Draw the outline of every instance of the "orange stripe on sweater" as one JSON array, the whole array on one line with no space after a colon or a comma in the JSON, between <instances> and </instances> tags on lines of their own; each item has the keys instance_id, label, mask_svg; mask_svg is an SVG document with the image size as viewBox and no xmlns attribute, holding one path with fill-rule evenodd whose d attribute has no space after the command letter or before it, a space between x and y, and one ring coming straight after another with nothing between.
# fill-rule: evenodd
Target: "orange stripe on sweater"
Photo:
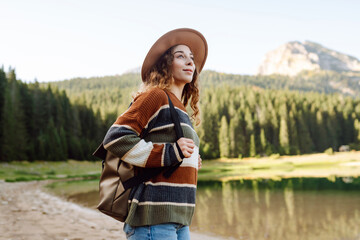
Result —
<instances>
[{"instance_id":1,"label":"orange stripe on sweater","mask_svg":"<svg viewBox=\"0 0 360 240\"><path fill-rule=\"evenodd\" d=\"M158 88L153 88L141 94L134 99L133 103L129 109L123 114L119 116L115 122L115 124L123 125L127 125L134 129L139 133L143 130L150 119L161 107L168 104L168 97L162 89ZM166 91L168 94L175 107L180 109L186 113L186 110L182 103L172 92Z\"/></svg>"},{"instance_id":2,"label":"orange stripe on sweater","mask_svg":"<svg viewBox=\"0 0 360 240\"><path fill-rule=\"evenodd\" d=\"M177 183L182 184L196 184L197 178L197 171L195 168L189 167L179 167L168 179L163 176L163 174L160 174L152 179L151 178L151 182L155 183L158 182Z\"/></svg>"},{"instance_id":3,"label":"orange stripe on sweater","mask_svg":"<svg viewBox=\"0 0 360 240\"><path fill-rule=\"evenodd\" d=\"M114 124L127 125L133 128L140 133L145 127L149 120L153 115L155 113L164 105L168 105L168 99L164 91L158 88L153 88L139 95L134 99L133 103L130 107L126 112L119 116ZM172 102L177 100L172 98ZM179 102L175 105L180 108L180 106L177 106ZM181 108L184 109L183 105Z\"/></svg>"},{"instance_id":4,"label":"orange stripe on sweater","mask_svg":"<svg viewBox=\"0 0 360 240\"><path fill-rule=\"evenodd\" d=\"M161 161L164 147L164 144L153 144L154 147L151 152L147 160L145 168L146 167L157 167L162 166L162 165Z\"/></svg>"}]
</instances>

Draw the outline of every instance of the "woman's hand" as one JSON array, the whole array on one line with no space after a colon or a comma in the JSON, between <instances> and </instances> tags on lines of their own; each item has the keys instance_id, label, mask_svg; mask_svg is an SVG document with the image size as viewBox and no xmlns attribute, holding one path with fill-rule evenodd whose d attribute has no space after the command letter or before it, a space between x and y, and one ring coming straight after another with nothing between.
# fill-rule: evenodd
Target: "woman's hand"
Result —
<instances>
[{"instance_id":1,"label":"woman's hand","mask_svg":"<svg viewBox=\"0 0 360 240\"><path fill-rule=\"evenodd\" d=\"M202 160L200 155L199 153L198 162L198 169L200 170L202 167Z\"/></svg>"},{"instance_id":2,"label":"woman's hand","mask_svg":"<svg viewBox=\"0 0 360 240\"><path fill-rule=\"evenodd\" d=\"M195 144L194 143L192 139L181 137L183 138L178 139L177 142L185 158L191 157L191 155L194 151Z\"/></svg>"}]
</instances>

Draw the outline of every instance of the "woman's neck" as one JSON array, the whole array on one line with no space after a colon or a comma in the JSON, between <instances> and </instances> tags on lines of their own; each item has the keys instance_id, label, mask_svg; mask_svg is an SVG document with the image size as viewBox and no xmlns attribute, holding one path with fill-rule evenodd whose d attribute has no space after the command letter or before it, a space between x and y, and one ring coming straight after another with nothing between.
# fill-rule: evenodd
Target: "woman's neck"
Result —
<instances>
[{"instance_id":1,"label":"woman's neck","mask_svg":"<svg viewBox=\"0 0 360 240\"><path fill-rule=\"evenodd\" d=\"M170 93L171 92L181 101L182 94L185 84L172 84L169 89Z\"/></svg>"}]
</instances>

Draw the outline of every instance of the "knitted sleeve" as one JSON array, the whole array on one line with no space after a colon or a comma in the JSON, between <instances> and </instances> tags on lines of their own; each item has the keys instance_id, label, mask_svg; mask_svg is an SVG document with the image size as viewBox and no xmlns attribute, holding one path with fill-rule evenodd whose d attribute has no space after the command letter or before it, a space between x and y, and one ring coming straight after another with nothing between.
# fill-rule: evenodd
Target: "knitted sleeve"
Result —
<instances>
[{"instance_id":1,"label":"knitted sleeve","mask_svg":"<svg viewBox=\"0 0 360 240\"><path fill-rule=\"evenodd\" d=\"M155 88L137 96L128 110L118 117L114 124L109 129L103 141L104 148L120 158L124 161L139 167L158 167L169 166L181 161L183 156L176 143L157 143L147 142L143 139L140 138L141 133L147 129L151 120L157 117L157 115L161 109L169 107L167 96L163 90Z\"/></svg>"}]
</instances>

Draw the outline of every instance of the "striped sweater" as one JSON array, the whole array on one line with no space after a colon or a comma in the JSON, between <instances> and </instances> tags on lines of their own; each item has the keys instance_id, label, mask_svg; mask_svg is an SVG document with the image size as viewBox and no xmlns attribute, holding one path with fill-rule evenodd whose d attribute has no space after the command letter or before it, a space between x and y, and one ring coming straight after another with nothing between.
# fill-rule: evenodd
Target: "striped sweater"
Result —
<instances>
[{"instance_id":1,"label":"striped sweater","mask_svg":"<svg viewBox=\"0 0 360 240\"><path fill-rule=\"evenodd\" d=\"M124 161L138 167L145 168L169 166L183 160L183 162L177 170L172 174L170 178L166 178L161 174L153 178L149 181L133 188L130 194L129 205L129 213L125 222L132 226L139 226L150 225L173 222L189 226L194 212L197 177L199 146L199 139L192 125L185 108L180 100L172 93L168 91L167 92L179 116L180 123L185 137L193 140L195 144L194 152L191 157L182 159L178 149L175 143L177 139L173 122L171 117L168 98L164 91L158 88L153 88L135 98L128 110L118 117L114 124L110 127L103 141L104 148L121 158ZM143 139L140 137L145 131L149 133Z\"/></svg>"}]
</instances>

